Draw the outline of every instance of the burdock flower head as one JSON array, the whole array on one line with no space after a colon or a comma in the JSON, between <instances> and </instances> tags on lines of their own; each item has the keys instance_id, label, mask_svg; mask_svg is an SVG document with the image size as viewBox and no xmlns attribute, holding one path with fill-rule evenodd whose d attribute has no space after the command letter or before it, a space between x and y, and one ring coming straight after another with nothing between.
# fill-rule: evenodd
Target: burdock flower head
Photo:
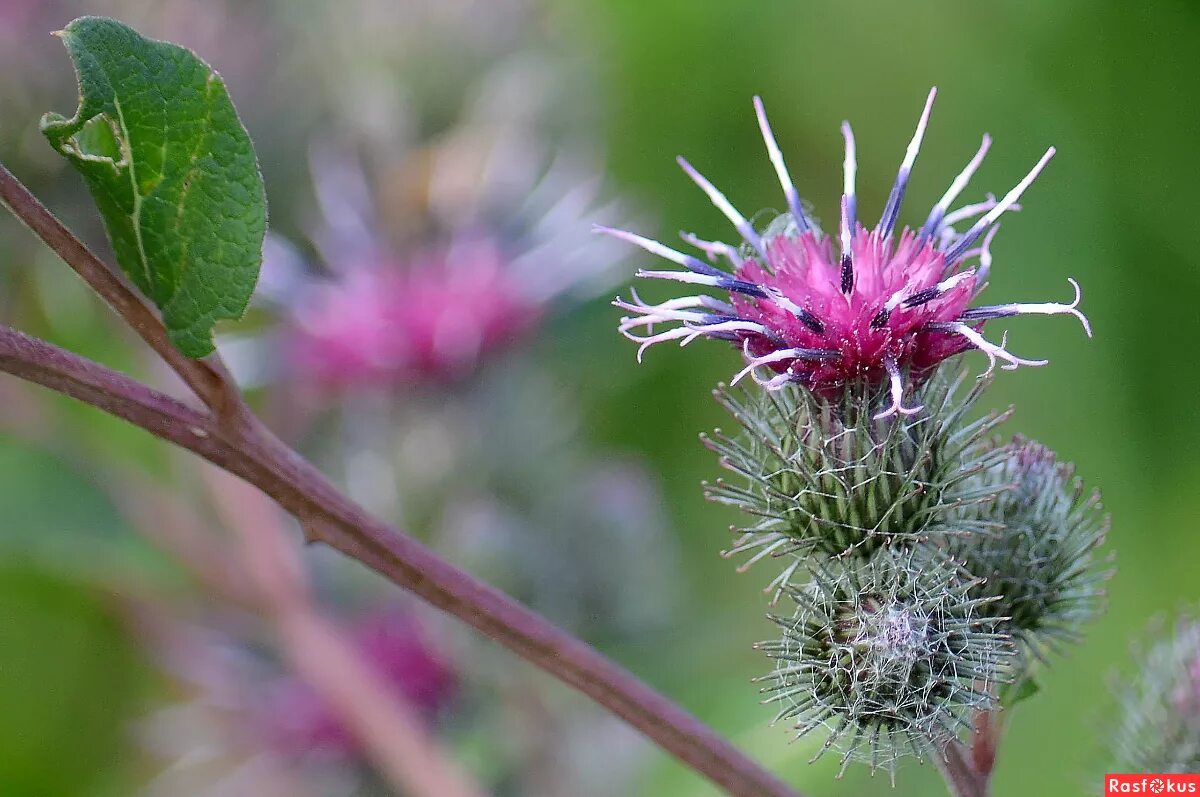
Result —
<instances>
[{"instance_id":1,"label":"burdock flower head","mask_svg":"<svg viewBox=\"0 0 1200 797\"><path fill-rule=\"evenodd\" d=\"M941 361L971 348L983 351L990 360L989 373L1001 359L1007 369L1046 362L1022 358L983 336L982 327L989 320L1023 314L1073 314L1091 335L1087 319L1078 309L1080 295L1077 283L1072 303L1016 303L970 306L985 286L992 259L989 249L1000 215L1013 208L1055 152L1050 148L1026 177L1000 200L992 199L950 210L986 154L991 139L985 135L979 150L938 201L920 229L896 229L899 212L937 90L932 89L877 226L869 230L858 222L855 193L856 160L853 134L847 122L841 127L846 143L845 174L838 239L826 236L802 204L758 97L754 102L766 147L787 199L788 210L759 231L704 177L681 157L678 163L736 228L744 241L739 246L682 236L707 256L704 260L627 231L604 228L600 230L638 245L686 270L642 270L638 276L706 286L729 293L728 301L704 294L679 297L652 306L633 294L632 301L618 299L616 304L632 314L622 319L619 330L645 348L660 341L679 340L682 345L702 336L730 341L742 350L748 364L733 380L752 374L770 390L798 382L822 397L834 397L851 384L887 384L889 401L879 415L912 414L921 408L904 404L904 375L919 384ZM956 232L954 224L978 218L964 233ZM680 326L657 332L654 326L673 322ZM711 265L723 257L731 272ZM755 371L769 368L769 376L761 379Z\"/></svg>"},{"instance_id":2,"label":"burdock flower head","mask_svg":"<svg viewBox=\"0 0 1200 797\"><path fill-rule=\"evenodd\" d=\"M485 361L509 349L572 300L581 300L611 285L622 265L617 243L597 249L589 232L592 220L613 217L615 204L598 205L599 180L583 180L584 161L564 155L544 173L535 170L523 198L511 197L511 186L480 185L469 191L474 205L448 221L429 208L418 230L404 233L400 222L387 214L386 194L399 188L371 180L356 151L328 145L314 146L310 160L320 214L310 230L319 261L315 263L278 235L268 239L261 298L275 307L280 320L275 349L257 354L243 347L234 356L257 366L246 381L263 381L275 372L323 392L449 383L474 374ZM428 181L448 182L441 164ZM400 188L417 191L400 179Z\"/></svg>"},{"instance_id":3,"label":"burdock flower head","mask_svg":"<svg viewBox=\"0 0 1200 797\"><path fill-rule=\"evenodd\" d=\"M1164 634L1159 629L1158 638L1150 647L1135 650L1135 667L1114 685L1120 705L1112 746L1111 771L1133 772L1192 773L1200 771L1200 623L1192 611L1178 618L1174 627Z\"/></svg>"},{"instance_id":4,"label":"burdock flower head","mask_svg":"<svg viewBox=\"0 0 1200 797\"><path fill-rule=\"evenodd\" d=\"M1018 435L1011 443L996 450L1001 459L962 482L965 493L991 495L993 499L976 505L967 513L989 528L973 534L948 536L949 552L983 580L972 594L996 599L987 606L990 615L1003 618L1000 628L1014 636L1026 658L1044 659L1067 643L1079 641L1082 627L1096 616L1103 606L1104 585L1113 572L1095 553L1104 542L1110 519L1103 512L1098 491L1086 491L1071 465L1059 461L1054 451Z\"/></svg>"},{"instance_id":5,"label":"burdock flower head","mask_svg":"<svg viewBox=\"0 0 1200 797\"><path fill-rule=\"evenodd\" d=\"M460 85L452 78L438 82L437 97L424 97L420 85L403 85L404 102L396 119L388 113L385 137L358 113L313 138L308 163L314 189L302 227L303 242L276 234L268 237L257 298L268 323L262 335L222 342L241 385L282 382L321 402L347 396L380 397L392 392L460 387L575 307L625 278L627 246L617 241L597 241L590 231L594 223L614 224L624 215L620 201L606 190L591 137L563 115L562 91L579 93L563 69L549 69L537 52L499 53L490 29L482 39L436 20L418 20L402 33L422 37L430 53L452 53L451 59L492 61L485 80Z\"/></svg>"},{"instance_id":6,"label":"burdock flower head","mask_svg":"<svg viewBox=\"0 0 1200 797\"><path fill-rule=\"evenodd\" d=\"M494 241L483 239L419 253L409 264L373 263L347 271L340 280L315 283L293 314L294 333L289 340L294 366L318 383L339 386L386 385L399 381L450 380L473 367L482 357L506 346L538 321L542 307L527 298L511 277L504 255Z\"/></svg>"},{"instance_id":7,"label":"burdock flower head","mask_svg":"<svg viewBox=\"0 0 1200 797\"><path fill-rule=\"evenodd\" d=\"M897 759L909 753L922 758L956 737L974 711L991 709L996 702L991 688L1012 651L1008 637L996 631L997 621L980 610L995 598L971 598L970 591L976 582L949 560L922 552L881 549L865 562L839 558L810 565L812 578L806 586L787 589L797 606L795 615L771 617L783 630L782 638L757 645L777 662L773 672L762 678L764 702L781 705L776 721L793 720L799 737L823 727L831 734L816 756L836 746L842 751L842 769L856 757L893 773Z\"/></svg>"}]
</instances>

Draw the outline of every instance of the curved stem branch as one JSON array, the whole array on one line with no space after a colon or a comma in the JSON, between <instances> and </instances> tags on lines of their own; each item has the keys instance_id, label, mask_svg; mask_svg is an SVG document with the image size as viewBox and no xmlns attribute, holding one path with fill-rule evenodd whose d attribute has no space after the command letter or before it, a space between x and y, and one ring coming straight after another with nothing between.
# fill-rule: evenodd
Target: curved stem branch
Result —
<instances>
[{"instance_id":1,"label":"curved stem branch","mask_svg":"<svg viewBox=\"0 0 1200 797\"><path fill-rule=\"evenodd\" d=\"M412 703L370 665L369 657L352 642L314 600L306 573L277 506L259 490L217 468L194 469L205 483L230 534L220 535L183 499L162 489L131 467L114 479L112 464L106 467L111 495L127 518L149 542L173 557L213 599L252 611L270 627L291 669L326 703L361 746L362 751L399 793L416 797L485 797L486 793L441 746Z\"/></svg>"},{"instance_id":2,"label":"curved stem branch","mask_svg":"<svg viewBox=\"0 0 1200 797\"><path fill-rule=\"evenodd\" d=\"M236 542L226 559L232 570L241 570L247 582L257 586L256 610L272 627L291 666L335 711L391 784L403 794L419 797L485 797L486 792L443 749L422 720L414 705L388 683L316 603L298 551L288 538L282 516L275 504L259 490L217 469L205 468L204 479Z\"/></svg>"},{"instance_id":3,"label":"curved stem branch","mask_svg":"<svg viewBox=\"0 0 1200 797\"><path fill-rule=\"evenodd\" d=\"M209 413L201 412L119 373L18 331L0 326L0 369L90 404L195 453L256 486L299 520L311 536L350 556L472 626L583 693L622 718L677 758L733 795L780 797L797 797L793 791L690 714L590 647L504 594L450 565L413 539L373 517L335 488L317 469L273 436L255 416L247 415L235 430Z\"/></svg>"},{"instance_id":4,"label":"curved stem branch","mask_svg":"<svg viewBox=\"0 0 1200 797\"><path fill-rule=\"evenodd\" d=\"M126 376L15 330L0 327L0 369L93 405L199 455L259 488L299 520L310 539L328 544L472 626L588 696L632 725L667 751L735 796L797 797L796 793L690 714L590 647L509 597L450 565L413 539L373 517L333 486L314 466L276 438L248 408L217 355L200 362L182 356L171 343L157 315L128 284L73 235L21 182L0 164L0 201L97 291L213 412L199 412Z\"/></svg>"},{"instance_id":5,"label":"curved stem branch","mask_svg":"<svg viewBox=\"0 0 1200 797\"><path fill-rule=\"evenodd\" d=\"M220 361L215 355L207 360L196 360L183 356L170 341L158 316L129 285L125 279L98 257L34 196L4 165L0 163L0 200L8 209L81 277L155 352L207 406L224 415L242 406L241 398Z\"/></svg>"}]
</instances>

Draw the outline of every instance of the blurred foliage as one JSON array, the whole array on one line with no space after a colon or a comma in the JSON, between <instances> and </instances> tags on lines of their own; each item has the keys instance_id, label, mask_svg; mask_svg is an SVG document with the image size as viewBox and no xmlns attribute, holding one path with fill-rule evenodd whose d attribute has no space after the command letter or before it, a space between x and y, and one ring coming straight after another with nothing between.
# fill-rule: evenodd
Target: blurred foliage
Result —
<instances>
[{"instance_id":1,"label":"blurred foliage","mask_svg":"<svg viewBox=\"0 0 1200 797\"><path fill-rule=\"evenodd\" d=\"M83 794L112 794L126 757L121 754L129 747L130 734L121 730L145 691L147 670L112 602L101 593L26 560L12 559L0 566L0 621L4 633L0 706L0 793L36 797L56 797Z\"/></svg>"},{"instance_id":2,"label":"blurred foliage","mask_svg":"<svg viewBox=\"0 0 1200 797\"><path fill-rule=\"evenodd\" d=\"M850 118L858 135L861 213L881 208L926 91L934 83L942 90L908 196L914 207L928 207L974 150L985 129L997 139L968 196L1008 189L1050 143L1060 153L997 238L990 298L998 301L1069 297L1066 275L1079 279L1097 338L1085 342L1060 319L1034 319L1013 328L1013 350L1051 358L1051 366L1003 374L982 401L990 407L1018 406L1008 427L1049 445L1103 491L1114 522L1108 545L1120 553L1108 611L1080 646L1040 677L1042 692L1017 708L1000 752L994 795L1093 794L1104 767L1100 721L1111 709L1104 677L1126 659L1127 644L1148 615L1200 599L1200 517L1199 371L1187 345L1200 336L1200 232L1196 227L1200 109L1185 92L1200 79L1200 7L1182 0L1140 6L1115 0L952 4L769 0L751 6L666 0L553 0L553 23L527 20L562 49L582 52L598 81L598 129L608 142L608 174L647 211L636 230L670 239L678 229L728 238L725 222L674 165L673 156L684 153L746 212L783 204L755 126L750 97L761 92L800 190L826 220L834 217L841 159L840 120ZM617 313L599 300L537 343L537 355L579 392L585 441L645 456L661 480L682 553L682 598L670 628L647 640L609 646L608 651L811 795L935 794L942 788L932 767L901 769L896 790L853 769L839 782L831 759L809 768L813 742L790 745L748 682L765 664L749 645L771 634L758 577L739 576L718 556L734 514L703 502L698 483L718 471L695 434L727 422L708 392L733 369L737 354L702 341L681 351L653 350L639 368L631 345L612 332ZM71 543L17 556L18 541L58 535L90 552L126 535L85 464L67 455L34 453L15 431L0 444L0 507L6 520L0 624L0 794L100 794L122 754L132 704L146 673L92 593L47 572L45 560L68 561ZM300 94L293 65L319 52L322 17L278 3L207 4L190 19L225 13L251 46L205 49L207 27L194 24L190 43L224 73L262 155L275 223L290 232L305 225L293 189L305 186L301 136L334 107L325 94ZM4 320L122 367L137 369L128 335L9 219L0 220ZM76 181L65 175L33 133L41 110L70 107L73 81L57 43L46 36L23 62L5 61L0 90L0 156L94 242L100 228ZM154 463L154 444L97 413L35 393L52 432ZM638 793L700 797L715 791L659 754ZM125 20L154 36L170 34L166 10L195 4L125 2ZM110 12L121 3L55 3L62 25L76 12ZM556 705L581 706L583 699L546 685ZM6 428L15 426L6 392Z\"/></svg>"}]
</instances>

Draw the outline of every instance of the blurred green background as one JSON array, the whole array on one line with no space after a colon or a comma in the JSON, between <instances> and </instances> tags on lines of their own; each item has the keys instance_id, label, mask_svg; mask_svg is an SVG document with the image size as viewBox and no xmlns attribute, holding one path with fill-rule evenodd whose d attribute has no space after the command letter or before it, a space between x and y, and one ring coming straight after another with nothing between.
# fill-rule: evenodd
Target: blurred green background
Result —
<instances>
[{"instance_id":1,"label":"blurred green background","mask_svg":"<svg viewBox=\"0 0 1200 797\"><path fill-rule=\"evenodd\" d=\"M1200 80L1200 6L1190 2L1134 4L1109 0L974 3L760 2L755 4L645 0L558 0L533 20L551 46L584 62L594 93L579 97L605 150L607 177L642 213L630 226L668 241L678 229L729 239L727 224L674 165L683 153L747 213L783 204L758 134L749 98L762 94L796 182L824 220L833 220L840 183L840 120L850 118L858 137L860 213L866 219L881 207L930 84L941 89L902 219L919 220L989 131L996 141L968 196L1008 190L1051 143L1059 153L996 238L990 301L1066 300L1068 275L1080 281L1096 337L1089 342L1069 320L1033 317L1011 325L1010 347L1020 355L1050 358L1050 366L1002 373L984 403L1018 408L1008 427L1052 446L1102 492L1114 520L1108 548L1120 552L1108 611L1082 644L1044 674L1042 692L1013 716L994 782L996 796L1093 794L1098 790L1109 673L1122 664L1148 618L1200 599L1200 412L1200 375L1194 345L1200 338L1199 105L1190 94ZM932 767L903 766L895 788L854 768L839 782L833 759L807 766L816 746L771 727L749 680L766 669L751 644L767 635L761 573L738 574L717 556L734 516L703 501L697 484L717 470L695 435L726 422L708 391L736 367L737 354L712 344L650 351L641 367L613 329L617 313L601 298L573 313L535 345L577 395L585 418L578 434L593 446L643 455L659 478L682 559L681 599L668 627L647 641L612 645L607 651L810 795L935 794L941 788ZM79 588L70 576L81 549L102 558L129 544L122 521L95 484L90 464L6 434L0 440L0 793L18 795L125 794L135 781L119 728L155 701L157 685L103 599ZM126 363L131 343L124 332L98 339L70 319L71 308L91 305L61 266L36 250L22 229L0 220L0 256L6 317L112 363ZM35 42L53 69L26 76L12 63L0 80L0 154L52 203L80 191L35 136L38 113L71 108L74 83L55 42ZM303 224L287 214L299 147L286 125L321 117L318 92L296 91L243 112L260 149L275 213L285 228ZM297 58L291 47L316 47L303 11L255 3L255 19L285 17L288 34L261 41L264 86L239 85L219 53L200 52L228 75L235 100L270 95L290 82L279 66ZM59 434L156 456L147 441L89 410L56 415ZM637 794L701 796L715 791L656 752L640 777ZM68 219L95 238L96 224L78 204ZM62 22L102 4L64 3ZM127 22L138 24L139 3L128 2Z\"/></svg>"}]
</instances>

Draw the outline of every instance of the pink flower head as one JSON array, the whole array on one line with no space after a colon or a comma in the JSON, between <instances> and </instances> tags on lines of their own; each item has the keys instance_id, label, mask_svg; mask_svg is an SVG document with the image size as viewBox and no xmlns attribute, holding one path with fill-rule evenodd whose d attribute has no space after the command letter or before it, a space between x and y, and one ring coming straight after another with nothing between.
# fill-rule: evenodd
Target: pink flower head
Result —
<instances>
[{"instance_id":1,"label":"pink flower head","mask_svg":"<svg viewBox=\"0 0 1200 797\"><path fill-rule=\"evenodd\" d=\"M581 178L586 163L563 154L542 174L521 158L486 170L499 176L509 167L529 179L522 184L512 174L499 185L480 185L476 195L460 196L407 231L386 222L380 206L386 191L372 183L355 152L332 144L313 144L310 163L319 213L309 231L318 258L312 261L283 237L268 236L258 300L270 304L285 326L270 342L283 348L283 357L249 340L230 358L244 383L252 384L285 371L295 382L323 389L350 390L452 381L471 374L490 357L513 346L571 303L608 288L622 268L622 244L612 241L598 247L590 233L591 221L612 219L620 209L616 202L597 207L601 183ZM436 186L462 183L460 158L440 158L420 190L437 195Z\"/></svg>"},{"instance_id":2,"label":"pink flower head","mask_svg":"<svg viewBox=\"0 0 1200 797\"><path fill-rule=\"evenodd\" d=\"M356 647L366 662L410 704L430 721L450 701L457 687L457 679L452 669L430 646L421 628L406 614L393 612L372 615L361 620L351 633ZM357 758L359 750L357 742L338 716L306 682L290 676L281 679L274 684L263 719L266 733L272 744L284 754L299 757L315 752L344 759Z\"/></svg>"},{"instance_id":3,"label":"pink flower head","mask_svg":"<svg viewBox=\"0 0 1200 797\"><path fill-rule=\"evenodd\" d=\"M519 292L497 247L488 242L477 242L443 251L427 252L406 268L387 265L349 269L340 280L324 282L314 287L294 316L295 333L290 340L294 364L315 382L338 387L412 380L448 380L472 369L483 355L506 346L537 321L537 309Z\"/></svg>"},{"instance_id":4,"label":"pink flower head","mask_svg":"<svg viewBox=\"0 0 1200 797\"><path fill-rule=\"evenodd\" d=\"M991 142L988 136L918 230L895 228L910 174L925 131L937 89L932 89L877 227L869 230L857 222L855 192L856 161L854 139L848 122L843 124L846 152L840 230L836 243L808 216L794 187L759 98L753 100L769 157L783 187L789 209L759 233L712 184L681 157L678 163L736 228L745 242L737 247L684 234L684 240L702 250L708 260L692 256L627 231L597 228L686 268L682 271L639 271L638 276L707 286L728 292L729 301L707 295L683 296L652 306L633 293L632 301L617 300L614 304L634 314L621 319L619 331L641 344L638 357L651 344L674 339L685 345L699 336L728 340L742 350L748 364L733 379L734 383L749 374L771 391L796 382L823 396L833 396L850 384L890 383L891 404L877 416L915 413L922 408L903 406L903 374L920 383L942 361L965 350L979 349L989 357L989 374L1000 359L1006 369L1046 362L1019 358L981 334L985 321L1021 314L1073 314L1092 335L1087 319L1077 308L1081 297L1077 283L1072 303L1016 303L970 307L984 287L991 262L989 247L1000 215L1013 208L1055 152L1052 147L1017 186L1002 198L949 210L980 164ZM975 223L960 235L952 225L977 216ZM677 321L680 326L655 333L654 325ZM731 272L710 264L722 258L729 262ZM764 380L755 372L763 366L773 373Z\"/></svg>"},{"instance_id":5,"label":"pink flower head","mask_svg":"<svg viewBox=\"0 0 1200 797\"><path fill-rule=\"evenodd\" d=\"M1179 645L1182 653L1181 672L1173 696L1174 707L1179 714L1191 722L1200 722L1200 625L1195 624L1183 627L1178 634Z\"/></svg>"}]
</instances>

